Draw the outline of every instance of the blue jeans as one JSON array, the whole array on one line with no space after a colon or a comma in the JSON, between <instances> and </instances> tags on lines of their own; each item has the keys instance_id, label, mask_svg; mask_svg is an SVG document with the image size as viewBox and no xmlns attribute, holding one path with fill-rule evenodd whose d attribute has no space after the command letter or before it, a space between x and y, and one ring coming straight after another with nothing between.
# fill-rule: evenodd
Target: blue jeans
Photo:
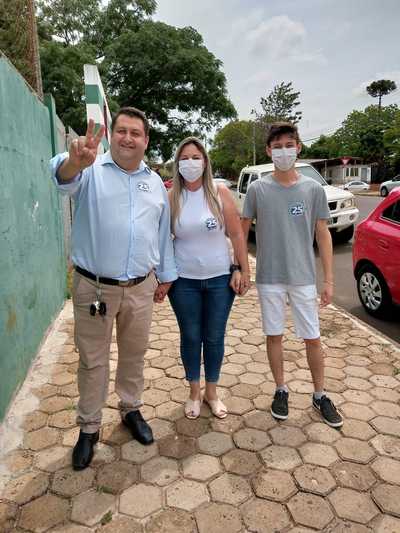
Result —
<instances>
[{"instance_id":1,"label":"blue jeans","mask_svg":"<svg viewBox=\"0 0 400 533\"><path fill-rule=\"evenodd\" d=\"M176 315L180 330L181 340L181 356L188 381L200 381L201 354L202 346L206 382L218 382L224 354L224 340L227 321L234 299L235 294L229 285L231 276L227 274L204 280L200 280L184 278L178 278L173 284L168 294L171 304Z\"/></svg>"}]
</instances>

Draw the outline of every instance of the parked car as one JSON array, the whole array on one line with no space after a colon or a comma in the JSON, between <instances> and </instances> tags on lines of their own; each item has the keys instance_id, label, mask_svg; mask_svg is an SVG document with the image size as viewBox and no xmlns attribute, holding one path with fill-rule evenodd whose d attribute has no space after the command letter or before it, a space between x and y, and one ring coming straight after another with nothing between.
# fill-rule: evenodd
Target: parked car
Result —
<instances>
[{"instance_id":1,"label":"parked car","mask_svg":"<svg viewBox=\"0 0 400 533\"><path fill-rule=\"evenodd\" d=\"M353 268L360 300L366 311L370 314L377 317L387 317L400 303L400 187L390 193L375 209L368 217L357 226L353 247Z\"/></svg>"},{"instance_id":2,"label":"parked car","mask_svg":"<svg viewBox=\"0 0 400 533\"><path fill-rule=\"evenodd\" d=\"M346 182L343 188L346 190L352 190L356 191L365 190L369 190L369 185L366 183L362 181L356 180Z\"/></svg>"},{"instance_id":3,"label":"parked car","mask_svg":"<svg viewBox=\"0 0 400 533\"><path fill-rule=\"evenodd\" d=\"M234 185L233 184L230 180L223 178L214 178L214 183L218 184L222 184L226 186L228 188L230 188Z\"/></svg>"},{"instance_id":4,"label":"parked car","mask_svg":"<svg viewBox=\"0 0 400 533\"><path fill-rule=\"evenodd\" d=\"M391 191L395 188L400 186L400 174L396 176L391 180L386 181L381 184L380 185L380 189L379 189L381 197L386 197L389 193Z\"/></svg>"},{"instance_id":5,"label":"parked car","mask_svg":"<svg viewBox=\"0 0 400 533\"><path fill-rule=\"evenodd\" d=\"M312 178L322 185L326 194L331 215L331 217L328 222L328 226L335 238L336 242L347 242L352 238L354 231L354 225L359 215L359 211L355 205L355 200L354 196L351 192L329 185L314 167L306 163L297 162L295 165L296 169L304 175ZM274 170L274 164L268 164L251 166L243 168L240 174L236 194L236 201L241 212L242 210L245 196L249 185L257 179L270 175ZM256 229L253 223L252 229Z\"/></svg>"},{"instance_id":6,"label":"parked car","mask_svg":"<svg viewBox=\"0 0 400 533\"><path fill-rule=\"evenodd\" d=\"M169 179L169 180L164 181L164 186L165 186L167 190L171 189L173 185L173 179Z\"/></svg>"}]
</instances>

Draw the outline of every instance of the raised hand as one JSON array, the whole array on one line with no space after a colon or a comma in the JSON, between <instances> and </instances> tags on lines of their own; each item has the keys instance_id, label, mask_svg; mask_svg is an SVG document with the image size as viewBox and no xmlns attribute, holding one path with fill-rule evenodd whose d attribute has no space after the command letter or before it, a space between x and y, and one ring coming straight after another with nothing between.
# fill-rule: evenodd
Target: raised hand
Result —
<instances>
[{"instance_id":1,"label":"raised hand","mask_svg":"<svg viewBox=\"0 0 400 533\"><path fill-rule=\"evenodd\" d=\"M95 124L93 119L90 119L87 128L85 136L81 136L77 139L74 139L71 144L69 150L69 162L77 171L81 171L86 168L92 165L96 159L98 147L104 134L105 128L103 124L95 135L94 130Z\"/></svg>"}]
</instances>

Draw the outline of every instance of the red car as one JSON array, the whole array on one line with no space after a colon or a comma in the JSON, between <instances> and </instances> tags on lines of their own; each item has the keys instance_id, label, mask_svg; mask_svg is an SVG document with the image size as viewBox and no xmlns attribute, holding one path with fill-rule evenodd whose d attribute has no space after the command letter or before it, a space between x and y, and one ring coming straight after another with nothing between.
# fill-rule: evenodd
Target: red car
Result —
<instances>
[{"instance_id":1,"label":"red car","mask_svg":"<svg viewBox=\"0 0 400 533\"><path fill-rule=\"evenodd\" d=\"M164 185L167 190L171 189L173 185L173 179L169 179L169 180L164 181Z\"/></svg>"},{"instance_id":2,"label":"red car","mask_svg":"<svg viewBox=\"0 0 400 533\"><path fill-rule=\"evenodd\" d=\"M386 317L395 312L399 312L397 307L400 303L400 188L396 188L382 201L368 217L357 226L353 246L353 268L360 300L366 311L370 314L377 317Z\"/></svg>"}]
</instances>

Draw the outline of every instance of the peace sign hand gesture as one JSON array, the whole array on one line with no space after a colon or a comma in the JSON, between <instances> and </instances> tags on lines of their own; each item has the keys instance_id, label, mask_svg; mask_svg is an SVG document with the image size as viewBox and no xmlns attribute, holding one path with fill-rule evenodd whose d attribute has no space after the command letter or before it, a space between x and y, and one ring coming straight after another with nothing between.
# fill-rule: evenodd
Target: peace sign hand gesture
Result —
<instances>
[{"instance_id":1,"label":"peace sign hand gesture","mask_svg":"<svg viewBox=\"0 0 400 533\"><path fill-rule=\"evenodd\" d=\"M86 135L73 140L69 149L69 163L79 172L93 164L97 155L97 150L105 131L103 124L95 135L94 130L95 124L93 119L90 118L86 132Z\"/></svg>"}]
</instances>

